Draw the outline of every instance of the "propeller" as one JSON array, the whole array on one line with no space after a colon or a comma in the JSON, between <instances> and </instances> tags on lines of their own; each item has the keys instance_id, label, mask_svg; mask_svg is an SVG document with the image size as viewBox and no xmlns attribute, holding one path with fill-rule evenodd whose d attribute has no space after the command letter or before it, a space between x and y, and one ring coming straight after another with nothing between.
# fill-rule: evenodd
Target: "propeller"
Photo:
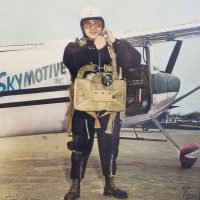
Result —
<instances>
[{"instance_id":1,"label":"propeller","mask_svg":"<svg viewBox=\"0 0 200 200\"><path fill-rule=\"evenodd\" d=\"M172 52L167 65L165 72L171 74L175 65L177 58L179 54L182 43L182 42L181 40L177 40L177 41Z\"/></svg>"}]
</instances>

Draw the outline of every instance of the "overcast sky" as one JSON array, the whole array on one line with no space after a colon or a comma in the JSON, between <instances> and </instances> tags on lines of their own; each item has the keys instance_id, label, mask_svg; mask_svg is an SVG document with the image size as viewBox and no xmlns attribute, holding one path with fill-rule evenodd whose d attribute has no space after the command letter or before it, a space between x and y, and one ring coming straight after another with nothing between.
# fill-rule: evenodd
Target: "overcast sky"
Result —
<instances>
[{"instance_id":1,"label":"overcast sky","mask_svg":"<svg viewBox=\"0 0 200 200\"><path fill-rule=\"evenodd\" d=\"M135 31L155 28L188 22L196 20L200 20L200 0L112 0L0 0L0 45L5 44L12 44L40 42L60 40L68 38L73 38L80 37L81 33L79 24L80 20L80 13L82 8L87 5L95 5L101 9L106 22L106 27L110 29L115 33L119 34L131 30L135 30ZM180 78L181 84L180 95L200 84L200 38L185 39L176 66L173 73ZM200 105L199 101L200 97L200 91L199 91L177 104L182 107L174 109L174 112L187 113L187 112L200 111ZM161 57L159 57L160 51L158 51L158 63L159 67L164 68Z\"/></svg>"}]
</instances>

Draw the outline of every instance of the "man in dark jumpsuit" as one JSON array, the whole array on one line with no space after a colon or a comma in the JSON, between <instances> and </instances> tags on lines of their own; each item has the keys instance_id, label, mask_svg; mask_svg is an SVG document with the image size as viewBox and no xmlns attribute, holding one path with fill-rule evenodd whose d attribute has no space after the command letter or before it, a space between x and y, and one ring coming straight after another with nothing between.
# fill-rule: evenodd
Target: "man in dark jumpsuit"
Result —
<instances>
[{"instance_id":1,"label":"man in dark jumpsuit","mask_svg":"<svg viewBox=\"0 0 200 200\"><path fill-rule=\"evenodd\" d=\"M73 117L72 124L73 146L73 150L71 156L71 171L72 187L65 196L63 200L72 200L78 198L80 195L80 181L83 179L88 159L92 149L93 145L95 131L97 132L97 137L100 157L103 174L105 178L105 182L104 195L111 196L122 199L127 198L127 193L114 185L114 176L116 172L116 159L118 154L119 138L120 126L121 128L119 113L116 116L114 123L112 134L105 133L109 117L110 116L106 116L99 118L101 128L95 130L94 126L95 119L85 112L75 110ZM117 66L122 68L124 74L129 67L139 66L141 57L138 51L131 46L131 44L124 40L116 39L111 32L105 28L105 23L99 10L93 7L86 7L82 13L82 18L80 23L83 34L83 38L74 42L69 43L66 47L64 52L63 61L65 65L69 70L72 82L75 80L79 69L85 65L92 63L97 65L97 68L101 69L105 64L108 65L112 62L107 46L108 42L114 46L114 49L117 56ZM106 30L107 38L102 35Z\"/></svg>"}]
</instances>

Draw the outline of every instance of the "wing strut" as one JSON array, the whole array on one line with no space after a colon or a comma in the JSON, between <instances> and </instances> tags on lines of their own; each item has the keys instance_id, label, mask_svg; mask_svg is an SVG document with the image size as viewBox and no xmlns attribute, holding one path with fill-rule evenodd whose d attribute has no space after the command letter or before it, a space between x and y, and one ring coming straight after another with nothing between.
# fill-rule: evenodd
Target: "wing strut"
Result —
<instances>
[{"instance_id":1,"label":"wing strut","mask_svg":"<svg viewBox=\"0 0 200 200\"><path fill-rule=\"evenodd\" d=\"M178 40L175 45L170 57L166 68L165 72L171 74L175 65L177 59L182 45L182 41L180 40Z\"/></svg>"},{"instance_id":2,"label":"wing strut","mask_svg":"<svg viewBox=\"0 0 200 200\"><path fill-rule=\"evenodd\" d=\"M152 119L153 122L156 126L166 137L177 149L181 151L182 148L176 143L170 135L166 132L157 119Z\"/></svg>"},{"instance_id":3,"label":"wing strut","mask_svg":"<svg viewBox=\"0 0 200 200\"><path fill-rule=\"evenodd\" d=\"M200 89L200 85L196 87L190 91L181 96L170 103L166 105L163 107L162 108L163 111L167 109L171 106L183 99L185 98L196 91ZM152 114L151 113L151 118L155 118L157 114L159 114L161 111L162 110L158 110L158 111Z\"/></svg>"}]
</instances>

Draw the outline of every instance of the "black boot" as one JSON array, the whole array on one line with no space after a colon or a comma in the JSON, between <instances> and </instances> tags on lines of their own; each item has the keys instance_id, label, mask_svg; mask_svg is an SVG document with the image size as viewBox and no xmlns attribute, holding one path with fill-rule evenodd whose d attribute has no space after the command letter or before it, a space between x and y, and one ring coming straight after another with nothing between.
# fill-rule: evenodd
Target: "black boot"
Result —
<instances>
[{"instance_id":1,"label":"black boot","mask_svg":"<svg viewBox=\"0 0 200 200\"><path fill-rule=\"evenodd\" d=\"M123 199L128 198L127 192L116 187L118 186L115 186L114 181L114 176L110 177L105 177L105 185L104 192L103 194L107 196L114 196L116 198Z\"/></svg>"},{"instance_id":2,"label":"black boot","mask_svg":"<svg viewBox=\"0 0 200 200\"><path fill-rule=\"evenodd\" d=\"M69 192L65 194L64 200L72 200L76 199L80 197L80 180L78 179L73 179L72 185L69 191L67 191Z\"/></svg>"}]
</instances>

